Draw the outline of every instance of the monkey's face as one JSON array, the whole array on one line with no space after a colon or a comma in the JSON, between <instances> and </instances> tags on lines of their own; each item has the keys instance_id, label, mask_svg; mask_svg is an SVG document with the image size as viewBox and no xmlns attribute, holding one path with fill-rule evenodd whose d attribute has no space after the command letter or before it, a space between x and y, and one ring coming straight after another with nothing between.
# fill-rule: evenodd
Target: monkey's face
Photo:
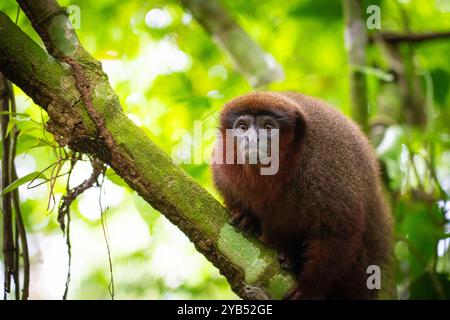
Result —
<instances>
[{"instance_id":1,"label":"monkey's face","mask_svg":"<svg viewBox=\"0 0 450 320\"><path fill-rule=\"evenodd\" d=\"M282 157L286 156L286 152L292 145L296 124L295 116L277 108L252 110L238 108L229 112L222 116L222 136L225 142L216 145L219 149L223 148L224 153L222 155L226 164L231 164L249 166L255 168L261 168L261 175L275 175L278 171L280 162Z\"/></svg>"},{"instance_id":2,"label":"monkey's face","mask_svg":"<svg viewBox=\"0 0 450 320\"><path fill-rule=\"evenodd\" d=\"M253 168L260 168L261 175L273 175L278 173L278 169L284 166L289 170L288 159L297 157L292 153L298 153L304 135L306 131L305 116L296 103L282 94L267 92L256 92L234 99L225 105L220 116L220 134L216 142L214 153L214 161L217 166L224 164L229 165L221 167L225 170L237 170L238 174L242 168L247 172L253 172Z\"/></svg>"},{"instance_id":3,"label":"monkey's face","mask_svg":"<svg viewBox=\"0 0 450 320\"><path fill-rule=\"evenodd\" d=\"M264 164L264 157L268 156L278 147L277 143L279 134L280 124L275 115L265 114L258 115L244 114L237 117L232 126L233 135L237 138L237 147L238 155L241 154L249 164Z\"/></svg>"}]
</instances>

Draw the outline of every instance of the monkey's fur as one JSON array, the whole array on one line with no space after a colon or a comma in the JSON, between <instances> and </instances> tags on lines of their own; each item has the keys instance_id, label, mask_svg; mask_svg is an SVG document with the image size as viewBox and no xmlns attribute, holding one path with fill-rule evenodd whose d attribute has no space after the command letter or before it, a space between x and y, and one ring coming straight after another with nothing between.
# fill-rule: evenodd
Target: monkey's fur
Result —
<instances>
[{"instance_id":1,"label":"monkey's fur","mask_svg":"<svg viewBox=\"0 0 450 320\"><path fill-rule=\"evenodd\" d=\"M297 284L286 297L292 299L372 299L377 297L377 290L368 290L366 282L369 275L366 271L369 265L379 265L383 277L391 256L391 241L392 223L390 211L384 200L380 181L378 164L370 144L358 127L335 109L314 98L290 92L256 92L237 98L225 105L220 118L222 137L235 114L249 113L254 114L270 112L274 110L282 111L291 120L280 128L279 172L275 175L260 175L260 171L250 164L213 164L214 181L234 219L242 229L251 229L258 225L262 234L261 239L278 250L284 266L289 266L297 276Z\"/></svg>"}]
</instances>

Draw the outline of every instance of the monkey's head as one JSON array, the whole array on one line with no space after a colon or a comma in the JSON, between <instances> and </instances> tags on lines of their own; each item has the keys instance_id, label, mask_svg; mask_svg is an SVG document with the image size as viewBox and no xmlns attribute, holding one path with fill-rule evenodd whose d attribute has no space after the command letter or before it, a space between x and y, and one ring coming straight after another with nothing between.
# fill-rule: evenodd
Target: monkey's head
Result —
<instances>
[{"instance_id":1,"label":"monkey's head","mask_svg":"<svg viewBox=\"0 0 450 320\"><path fill-rule=\"evenodd\" d=\"M304 117L296 104L281 94L269 92L256 92L237 98L226 104L220 115L220 129L222 139L217 147L222 148L224 163L255 168L276 166L275 171L266 171L265 176L278 173L278 167L289 154L296 151L305 131L305 124Z\"/></svg>"}]
</instances>

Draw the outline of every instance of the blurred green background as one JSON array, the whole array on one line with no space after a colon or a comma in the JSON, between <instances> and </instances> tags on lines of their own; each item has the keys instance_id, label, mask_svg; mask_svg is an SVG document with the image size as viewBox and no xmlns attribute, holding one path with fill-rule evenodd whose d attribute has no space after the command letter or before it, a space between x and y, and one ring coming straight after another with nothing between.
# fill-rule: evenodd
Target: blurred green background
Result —
<instances>
[{"instance_id":1,"label":"blurred green background","mask_svg":"<svg viewBox=\"0 0 450 320\"><path fill-rule=\"evenodd\" d=\"M180 144L179 129L192 131L196 120L202 121L204 129L217 127L217 113L226 101L253 89L237 69L230 57L177 1L63 0L60 5L79 5L81 21L77 33L86 50L101 62L127 113L167 154L173 154L175 146ZM384 177L395 217L396 282L398 298L450 298L450 230L448 222L450 218L450 99L448 94L450 79L450 40L446 38L398 48L401 53L408 54L415 71L409 78L416 78L423 93L423 107L427 117L425 126L413 126L402 119L387 122L383 139L374 143L384 169ZM100 201L107 210L104 215L109 236L114 277L115 299L233 299L237 297L217 270L200 254L183 234L127 187L115 175L109 174L101 191L95 188L87 191L73 204L71 233L72 245L72 278L68 297L72 299L108 299L110 278L107 250L101 222ZM293 90L324 99L350 116L349 71L344 43L344 21L341 2L336 0L261 1L249 0L221 0L230 14L255 41L280 64L284 71L284 80L272 83L264 88L270 90ZM56 199L49 198L49 184L33 187L21 186L20 193L29 241L31 260L30 299L60 299L63 293L67 269L67 252L63 235L56 220L55 204L64 192L66 178L60 178L53 191ZM44 169L57 160L52 137L43 130L47 115L15 86L18 112L27 114L14 119L21 131L16 162L19 177ZM365 1L366 5L375 4L381 7L382 31L421 32L450 30L450 3L446 1L420 0ZM379 46L369 45L367 65L372 68L367 73L370 117L377 122L385 108L399 108L399 93L395 78L387 76L391 69L385 53ZM212 184L211 173L207 164L180 164L203 187L219 198ZM91 174L89 162L78 162L72 185L80 183ZM15 20L18 4L9 0L0 2L0 9ZM37 41L38 37L21 11L17 24ZM212 140L203 145L205 154L211 151ZM184 141L186 145L195 148L191 141Z\"/></svg>"}]
</instances>

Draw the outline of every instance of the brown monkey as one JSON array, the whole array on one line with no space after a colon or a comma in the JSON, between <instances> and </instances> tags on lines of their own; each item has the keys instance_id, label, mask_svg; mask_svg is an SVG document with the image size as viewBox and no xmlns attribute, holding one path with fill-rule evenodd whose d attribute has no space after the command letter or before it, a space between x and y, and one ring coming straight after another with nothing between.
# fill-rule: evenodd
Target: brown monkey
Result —
<instances>
[{"instance_id":1,"label":"brown monkey","mask_svg":"<svg viewBox=\"0 0 450 320\"><path fill-rule=\"evenodd\" d=\"M390 211L383 198L377 162L369 142L357 126L339 112L317 99L294 93L257 92L240 97L226 104L221 114L220 123L223 140L216 145L215 153L236 151L239 146L230 149L226 142L226 128L236 135L248 135L250 140L260 141L261 134L270 136L273 129L279 129L279 161L277 174L262 175L260 169L265 166L260 163L228 164L213 163L214 182L232 213L231 223L246 232L261 234L261 239L278 249L281 266L290 269L297 275L297 284L285 298L294 299L371 299L377 296L376 290L367 288L367 268L371 265L379 265L382 275L390 259L392 223ZM245 153L246 160L252 151L247 143Z\"/></svg>"}]
</instances>

